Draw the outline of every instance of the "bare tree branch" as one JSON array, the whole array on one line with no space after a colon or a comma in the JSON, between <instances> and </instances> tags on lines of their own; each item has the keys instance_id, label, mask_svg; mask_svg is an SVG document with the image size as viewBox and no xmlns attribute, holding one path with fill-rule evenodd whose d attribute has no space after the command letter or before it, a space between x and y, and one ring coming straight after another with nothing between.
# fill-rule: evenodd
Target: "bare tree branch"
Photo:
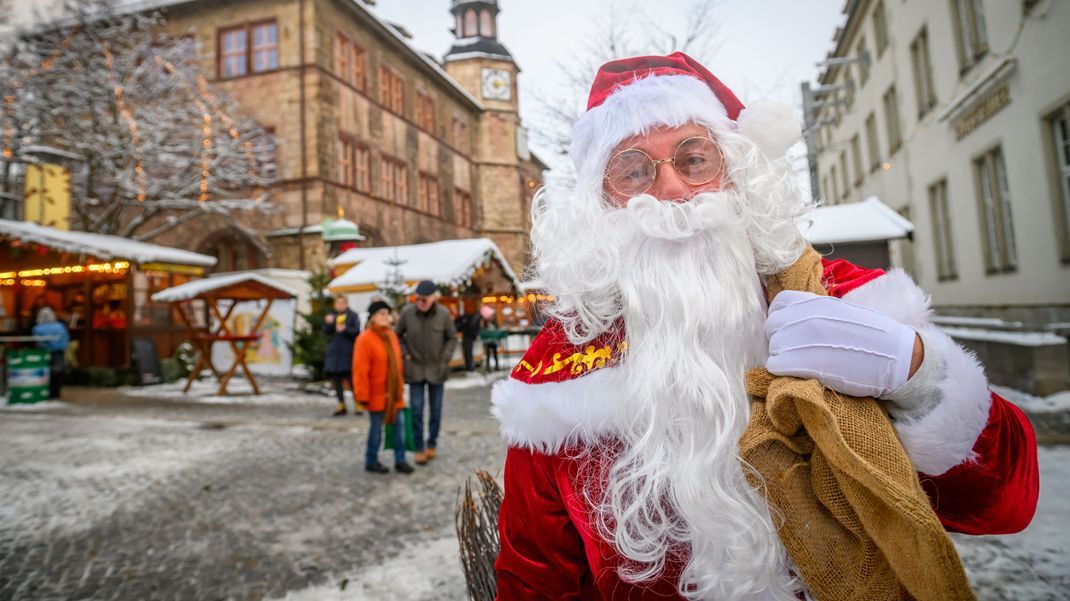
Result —
<instances>
[{"instance_id":1,"label":"bare tree branch","mask_svg":"<svg viewBox=\"0 0 1070 601\"><path fill-rule=\"evenodd\" d=\"M233 210L268 211L271 205L264 200L265 189L276 179L273 136L241 113L232 97L213 88L200 72L195 41L165 36L161 15L117 11L110 0L65 0L51 23L21 32L8 58L0 67L0 87L3 160L19 156L20 148L30 144L56 147L85 156L84 185L72 195L72 207L82 226L91 231L137 237L142 227L150 227L153 237L169 224L181 224L207 213L225 214Z\"/></svg>"},{"instance_id":2,"label":"bare tree branch","mask_svg":"<svg viewBox=\"0 0 1070 601\"><path fill-rule=\"evenodd\" d=\"M570 61L557 63L563 79L561 87L553 92L534 93L534 100L537 106L537 126L532 131L534 140L561 157L567 154L573 124L582 113L585 99L598 67L611 60L643 54L668 54L678 50L686 52L701 61L708 61L720 46L719 32L721 28L722 0L696 0L690 4L684 17L682 31L661 24L667 21L664 14L651 14L641 11L638 2L626 0L602 0L597 7L586 42L570 54Z\"/></svg>"}]
</instances>

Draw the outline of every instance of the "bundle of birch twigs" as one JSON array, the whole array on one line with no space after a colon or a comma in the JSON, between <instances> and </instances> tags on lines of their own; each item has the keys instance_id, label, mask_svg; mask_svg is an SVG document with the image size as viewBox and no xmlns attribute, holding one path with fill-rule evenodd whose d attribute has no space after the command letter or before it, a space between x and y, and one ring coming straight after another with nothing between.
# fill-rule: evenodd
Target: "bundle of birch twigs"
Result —
<instances>
[{"instance_id":1,"label":"bundle of birch twigs","mask_svg":"<svg viewBox=\"0 0 1070 601\"><path fill-rule=\"evenodd\" d=\"M467 478L456 509L455 520L462 564L466 579L468 598L472 601L493 601L497 590L494 563L499 552L498 515L502 500L502 490L492 475L480 469L475 475L477 491L473 493L472 478Z\"/></svg>"}]
</instances>

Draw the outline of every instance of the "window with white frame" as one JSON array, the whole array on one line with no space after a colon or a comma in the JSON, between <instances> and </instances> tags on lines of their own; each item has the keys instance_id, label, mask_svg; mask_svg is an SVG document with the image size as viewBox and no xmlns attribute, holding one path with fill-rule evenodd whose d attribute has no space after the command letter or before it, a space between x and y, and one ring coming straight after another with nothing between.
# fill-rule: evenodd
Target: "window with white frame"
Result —
<instances>
[{"instance_id":1,"label":"window with white frame","mask_svg":"<svg viewBox=\"0 0 1070 601\"><path fill-rule=\"evenodd\" d=\"M878 57L882 56L884 51L888 47L889 39L888 26L884 3L883 1L878 1L873 13L873 21L875 37L876 49Z\"/></svg>"},{"instance_id":2,"label":"window with white frame","mask_svg":"<svg viewBox=\"0 0 1070 601\"><path fill-rule=\"evenodd\" d=\"M865 85L869 76L869 66L864 62L862 62L857 64L859 71L860 87ZM865 37L860 37L860 38L856 47L856 57L862 57L868 53Z\"/></svg>"},{"instance_id":3,"label":"window with white frame","mask_svg":"<svg viewBox=\"0 0 1070 601\"><path fill-rule=\"evenodd\" d=\"M873 171L880 167L881 159L875 114L871 112L866 118L865 125L870 164L870 170Z\"/></svg>"},{"instance_id":4,"label":"window with white frame","mask_svg":"<svg viewBox=\"0 0 1070 601\"><path fill-rule=\"evenodd\" d=\"M923 27L912 42L910 46L911 61L914 79L916 101L919 119L928 113L936 105L936 99L932 77L932 71L927 34L927 29Z\"/></svg>"},{"instance_id":5,"label":"window with white frame","mask_svg":"<svg viewBox=\"0 0 1070 601\"><path fill-rule=\"evenodd\" d=\"M974 161L974 167L982 226L982 237L985 254L985 265L987 273L993 273L1014 271L1017 265L1016 245L1009 187L1003 155L1000 147L997 147Z\"/></svg>"},{"instance_id":6,"label":"window with white frame","mask_svg":"<svg viewBox=\"0 0 1070 601\"><path fill-rule=\"evenodd\" d=\"M847 163L847 154L845 150L840 152L840 167L842 194L842 199L846 201L850 192L850 186L848 182L849 179Z\"/></svg>"},{"instance_id":7,"label":"window with white frame","mask_svg":"<svg viewBox=\"0 0 1070 601\"><path fill-rule=\"evenodd\" d=\"M1055 190L1055 213L1057 217L1056 227L1060 245L1060 257L1063 263L1070 263L1070 104L1066 104L1046 120L1052 145L1050 154L1054 160L1054 171L1059 180Z\"/></svg>"},{"instance_id":8,"label":"window with white frame","mask_svg":"<svg viewBox=\"0 0 1070 601\"><path fill-rule=\"evenodd\" d=\"M938 280L944 281L957 279L957 271L953 246L951 219L947 193L947 181L944 179L930 186L928 190L929 206L933 229L934 252L936 256L937 274Z\"/></svg>"},{"instance_id":9,"label":"window with white frame","mask_svg":"<svg viewBox=\"0 0 1070 601\"><path fill-rule=\"evenodd\" d=\"M864 177L864 169L862 156L860 135L856 133L852 138L850 143L851 149L851 158L854 169L854 182L855 186L861 185Z\"/></svg>"},{"instance_id":10,"label":"window with white frame","mask_svg":"<svg viewBox=\"0 0 1070 601\"><path fill-rule=\"evenodd\" d=\"M960 73L968 70L982 58L988 52L988 42L982 0L951 0L955 27L956 46L960 64Z\"/></svg>"},{"instance_id":11,"label":"window with white frame","mask_svg":"<svg viewBox=\"0 0 1070 601\"><path fill-rule=\"evenodd\" d=\"M893 155L900 147L902 142L898 99L895 86L893 85L885 93L883 99L883 106L885 115L888 147L889 151L889 155Z\"/></svg>"}]
</instances>

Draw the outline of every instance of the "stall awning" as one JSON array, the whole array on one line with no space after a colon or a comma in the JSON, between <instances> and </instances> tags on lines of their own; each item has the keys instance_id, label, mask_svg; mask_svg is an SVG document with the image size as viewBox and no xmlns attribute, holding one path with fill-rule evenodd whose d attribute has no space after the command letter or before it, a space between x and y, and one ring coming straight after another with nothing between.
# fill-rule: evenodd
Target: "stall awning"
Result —
<instances>
[{"instance_id":1,"label":"stall awning","mask_svg":"<svg viewBox=\"0 0 1070 601\"><path fill-rule=\"evenodd\" d=\"M802 223L800 227L807 241L812 244L842 244L893 240L908 237L914 230L913 224L872 195L861 202L820 207L812 212L812 224Z\"/></svg>"},{"instance_id":2,"label":"stall awning","mask_svg":"<svg viewBox=\"0 0 1070 601\"><path fill-rule=\"evenodd\" d=\"M519 281L496 244L487 238L451 240L415 245L350 249L327 263L331 268L352 266L329 283L328 289L335 293L371 289L387 280L394 267L387 261L403 261L398 268L406 282L430 280L441 286L454 288L467 285L477 270L491 262L496 262L515 288L519 287Z\"/></svg>"},{"instance_id":3,"label":"stall awning","mask_svg":"<svg viewBox=\"0 0 1070 601\"><path fill-rule=\"evenodd\" d=\"M297 291L256 273L234 273L190 281L155 293L151 299L156 302L174 302L207 297L223 300L291 299L297 297Z\"/></svg>"},{"instance_id":4,"label":"stall awning","mask_svg":"<svg viewBox=\"0 0 1070 601\"><path fill-rule=\"evenodd\" d=\"M35 223L0 219L0 237L6 237L42 245L63 252L90 255L103 260L121 259L140 264L155 263L204 267L213 267L217 261L214 257L188 251L138 241L123 237L76 231L66 231L41 225Z\"/></svg>"}]
</instances>

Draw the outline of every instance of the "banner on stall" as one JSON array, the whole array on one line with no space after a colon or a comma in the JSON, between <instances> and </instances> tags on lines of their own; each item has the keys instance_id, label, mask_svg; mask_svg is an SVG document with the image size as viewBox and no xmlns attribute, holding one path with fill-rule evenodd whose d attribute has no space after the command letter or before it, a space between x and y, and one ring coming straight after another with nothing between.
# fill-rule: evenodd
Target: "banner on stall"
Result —
<instances>
[{"instance_id":1,"label":"banner on stall","mask_svg":"<svg viewBox=\"0 0 1070 601\"><path fill-rule=\"evenodd\" d=\"M258 341L246 345L246 361L254 374L273 375L289 375L293 364L291 346L293 342L296 310L296 300L274 300L259 330ZM228 328L232 334L241 335L249 333L262 312L267 301L242 301L231 311L227 321ZM224 371L231 365L234 357L230 344L226 342L217 342L213 345L212 362L216 369ZM220 312L226 316L230 301L219 301ZM217 322L213 318L213 328Z\"/></svg>"}]
</instances>

